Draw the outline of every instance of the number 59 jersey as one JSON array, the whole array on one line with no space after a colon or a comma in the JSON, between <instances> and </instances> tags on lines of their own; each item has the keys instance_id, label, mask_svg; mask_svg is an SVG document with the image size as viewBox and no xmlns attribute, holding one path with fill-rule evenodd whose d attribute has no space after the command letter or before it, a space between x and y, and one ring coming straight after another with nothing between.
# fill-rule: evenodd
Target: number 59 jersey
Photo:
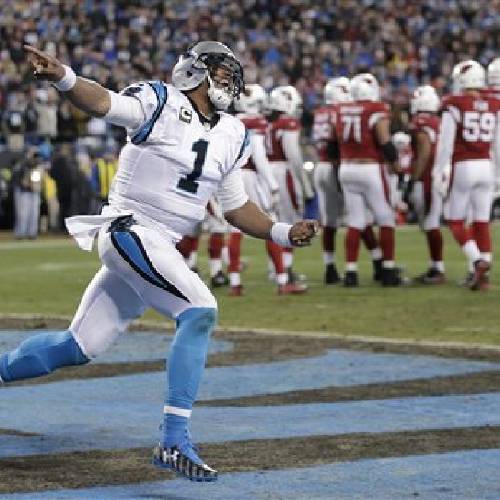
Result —
<instances>
[{"instance_id":1,"label":"number 59 jersey","mask_svg":"<svg viewBox=\"0 0 500 500\"><path fill-rule=\"evenodd\" d=\"M109 197L111 208L130 212L178 237L193 231L196 224L204 219L206 206L211 196L221 189L231 189L231 184L224 181L227 177L246 163L250 152L248 136L242 122L227 113L216 113L211 121L202 116L187 96L172 86L158 81L134 84L126 88L121 94L137 98L141 104L145 117L144 122L136 129L127 129L128 139L120 154L118 168Z\"/></svg>"},{"instance_id":2,"label":"number 59 jersey","mask_svg":"<svg viewBox=\"0 0 500 500\"><path fill-rule=\"evenodd\" d=\"M375 135L374 125L382 118L389 117L390 110L388 105L381 102L361 101L350 103L343 103L338 106L337 123L337 135L340 147L340 158L342 163L354 159L368 159L372 160L376 163L383 163L384 159Z\"/></svg>"},{"instance_id":3,"label":"number 59 jersey","mask_svg":"<svg viewBox=\"0 0 500 500\"><path fill-rule=\"evenodd\" d=\"M456 130L451 161L455 163L470 160L491 159L491 147L495 140L495 132L499 122L500 101L489 96L479 95L463 94L444 96L442 103L443 113L448 112L455 123ZM447 134L448 130L442 130L442 133Z\"/></svg>"}]
</instances>

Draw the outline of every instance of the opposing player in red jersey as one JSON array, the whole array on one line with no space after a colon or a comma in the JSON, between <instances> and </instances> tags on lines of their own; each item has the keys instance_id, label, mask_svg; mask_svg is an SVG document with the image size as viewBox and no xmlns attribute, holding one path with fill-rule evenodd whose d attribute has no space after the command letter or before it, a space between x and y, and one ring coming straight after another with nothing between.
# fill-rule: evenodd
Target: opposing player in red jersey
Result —
<instances>
[{"instance_id":1,"label":"opposing player in red jersey","mask_svg":"<svg viewBox=\"0 0 500 500\"><path fill-rule=\"evenodd\" d=\"M441 129L437 148L434 175L438 187L447 164L451 162L452 170L445 207L445 213L451 232L472 265L474 272L468 284L471 290L486 290L489 286L488 272L491 264L491 240L489 222L494 182L494 167L491 160L493 150L500 155L499 121L500 101L482 94L480 90L485 87L485 70L478 62L471 60L460 64L459 70L454 70L454 88L463 90L458 94L443 97ZM472 225L470 229L465 226L465 220L469 210L472 218Z\"/></svg>"},{"instance_id":2,"label":"opposing player in red jersey","mask_svg":"<svg viewBox=\"0 0 500 500\"><path fill-rule=\"evenodd\" d=\"M271 91L267 105L270 111L269 118L270 122L266 136L266 146L268 158L271 165L273 174L277 182L279 191L278 219L283 222L292 223L301 220L304 208L304 196L308 198L313 196L313 192L303 169L303 157L300 142L301 125L298 117L301 113L302 100L296 89L291 86L277 87ZM284 260L291 282L296 282L296 274L292 271L293 257L292 248L285 248L284 253Z\"/></svg>"},{"instance_id":3,"label":"opposing player in red jersey","mask_svg":"<svg viewBox=\"0 0 500 500\"><path fill-rule=\"evenodd\" d=\"M384 163L387 163L391 171L397 174L400 170L397 151L391 140L389 118L389 107L380 101L380 91L378 83L374 76L367 73L356 75L351 81L351 92L355 102L338 105L337 132L340 148L340 179L344 194L348 227L346 235L346 271L344 279L344 286L358 286L357 264L361 234L367 223L367 208L372 212L376 222L380 228L380 242L382 249L382 286L398 286L403 282L394 263L395 253L395 237L394 232L395 216L391 201Z\"/></svg>"},{"instance_id":4,"label":"opposing player in red jersey","mask_svg":"<svg viewBox=\"0 0 500 500\"><path fill-rule=\"evenodd\" d=\"M445 282L445 269L443 259L443 240L440 225L440 220L443 208L442 197L435 187L432 182L432 171L434 164L436 147L439 134L440 120L437 114L440 108L440 100L433 86L426 85L417 88L414 92L410 102L410 109L412 116L409 129L411 136L412 157L411 168L411 177L407 186L405 199L409 199L416 211L421 229L425 232L430 258L429 268L426 272L416 278L417 282L424 284L440 284Z\"/></svg>"},{"instance_id":5,"label":"opposing player in red jersey","mask_svg":"<svg viewBox=\"0 0 500 500\"><path fill-rule=\"evenodd\" d=\"M243 122L250 136L251 155L246 165L242 166L242 176L246 192L250 200L257 204L263 211L272 217L276 219L276 207L279 194L278 185L274 177L266 155L265 144L265 136L268 124L261 111L267 96L261 85L254 84L245 86L245 91L234 103L238 118ZM288 283L288 275L283 264L283 248L273 242L266 242L266 247L269 258L273 264L275 277L278 287L278 294L303 293L307 290L307 286L297 283ZM241 263L240 259L242 234L237 228L231 228L229 242L229 264L230 296L241 296L243 292L240 273Z\"/></svg>"},{"instance_id":6,"label":"opposing player in red jersey","mask_svg":"<svg viewBox=\"0 0 500 500\"><path fill-rule=\"evenodd\" d=\"M323 257L325 268L324 283L333 285L341 280L335 264L335 242L339 213L342 207L342 196L338 179L338 144L335 131L336 127L337 104L352 101L349 88L350 83L348 78L340 77L329 80L324 88L324 100L325 104L314 111L314 119L312 131L312 139L316 149L317 161L314 172L314 183L318 198L320 220L323 230L322 244L323 248Z\"/></svg>"},{"instance_id":7,"label":"opposing player in red jersey","mask_svg":"<svg viewBox=\"0 0 500 500\"><path fill-rule=\"evenodd\" d=\"M341 280L335 262L336 235L339 216L343 208L343 197L338 178L338 171L340 164L339 146L336 134L337 108L341 102L352 102L352 97L350 93L350 80L346 77L337 77L327 82L324 91L324 105L315 110L312 134L312 139L316 149L317 161L314 173L314 183L318 198L320 221L323 228L322 246L325 269L324 280L325 284L335 284ZM370 221L362 233L361 237L372 257L375 280L381 280L381 251ZM370 220L372 216L368 213Z\"/></svg>"}]
</instances>

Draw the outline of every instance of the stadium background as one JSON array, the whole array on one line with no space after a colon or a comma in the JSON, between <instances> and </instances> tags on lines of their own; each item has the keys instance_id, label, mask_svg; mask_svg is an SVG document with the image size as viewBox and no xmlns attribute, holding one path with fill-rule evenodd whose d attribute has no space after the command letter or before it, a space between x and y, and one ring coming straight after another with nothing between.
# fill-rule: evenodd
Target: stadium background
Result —
<instances>
[{"instance_id":1,"label":"stadium background","mask_svg":"<svg viewBox=\"0 0 500 500\"><path fill-rule=\"evenodd\" d=\"M172 478L155 472L148 466L149 446L156 437L156 407L162 398L146 392L157 385L163 363L165 324L157 315L148 313L110 358L79 372L69 370L43 381L0 390L0 494L29 492L23 498L56 498L58 489L62 498L164 497L213 498L396 498L419 495L423 498L497 498L500 437L500 336L498 311L500 272L494 267L489 294L472 294L456 285L465 270L463 258L445 229L445 259L449 280L443 287L383 290L371 283L369 258L362 256L360 289L352 290L323 286L319 244L297 253L297 269L309 276L310 292L302 297L277 297L267 279L263 245L249 239L243 250L250 263L245 275L246 297L234 300L217 291L222 320L208 364L206 386L194 432L223 474L219 486L208 491L177 482L145 483ZM327 78L369 70L381 80L384 100L392 104L392 131L405 130L408 117L408 97L415 86L429 82L442 93L449 89L451 67L457 62L471 57L485 64L499 54L500 1L258 1L158 2L154 1L5 1L0 8L0 104L1 114L0 191L0 260L0 351L36 329L65 328L88 281L99 265L97 255L79 251L50 218L49 198L41 205L49 233L35 241L12 241L12 167L36 151L42 171L48 171L55 161L69 175L63 176L65 214L96 210L92 182L92 162L115 154L124 136L100 120L90 120L63 101L50 86L32 83L21 47L27 42L55 53L79 73L118 91L132 81L154 78L168 80L178 54L197 39L217 39L230 45L243 60L247 82L258 82L267 89L290 82L303 93L305 142L312 110L319 102ZM413 225L397 230L397 257L411 275L425 270L427 260L423 238ZM133 489L67 491L67 489L135 483ZM125 387L128 399L113 395L113 382ZM494 226L494 246L500 245L500 231ZM216 426L205 431L200 423L205 419ZM54 201L54 185L43 188ZM232 429L232 435L220 437L222 428ZM338 262L343 260L340 233ZM288 423L277 428L268 420ZM108 416L111 405L119 415Z\"/></svg>"}]
</instances>

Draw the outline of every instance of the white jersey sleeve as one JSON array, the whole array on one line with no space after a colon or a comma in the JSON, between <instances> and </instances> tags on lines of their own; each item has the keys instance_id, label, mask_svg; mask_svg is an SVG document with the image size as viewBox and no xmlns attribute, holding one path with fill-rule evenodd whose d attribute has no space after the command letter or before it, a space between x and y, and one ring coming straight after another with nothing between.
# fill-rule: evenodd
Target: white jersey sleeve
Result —
<instances>
[{"instance_id":1,"label":"white jersey sleeve","mask_svg":"<svg viewBox=\"0 0 500 500\"><path fill-rule=\"evenodd\" d=\"M120 92L119 96L131 97L138 101L142 110L143 118L142 122L138 125L134 127L127 127L127 132L131 142L134 144L139 144L145 141L150 134L156 122L160 116L167 100L167 87L162 81L148 81L135 83L130 85Z\"/></svg>"},{"instance_id":2,"label":"white jersey sleeve","mask_svg":"<svg viewBox=\"0 0 500 500\"><path fill-rule=\"evenodd\" d=\"M241 174L241 170L237 168L227 175L220 183L217 196L221 205L223 213L242 207L248 200L248 195L246 194Z\"/></svg>"},{"instance_id":3,"label":"white jersey sleeve","mask_svg":"<svg viewBox=\"0 0 500 500\"><path fill-rule=\"evenodd\" d=\"M442 115L440 130L436 151L434 166L434 171L436 175L440 175L448 166L451 162L454 145L457 126L457 123L451 112L445 110Z\"/></svg>"}]
</instances>

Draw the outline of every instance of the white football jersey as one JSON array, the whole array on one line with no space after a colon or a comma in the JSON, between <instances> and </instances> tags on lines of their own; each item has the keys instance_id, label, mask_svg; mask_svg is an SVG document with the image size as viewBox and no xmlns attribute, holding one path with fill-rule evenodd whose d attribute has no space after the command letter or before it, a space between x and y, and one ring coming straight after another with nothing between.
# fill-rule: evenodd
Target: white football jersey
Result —
<instances>
[{"instance_id":1,"label":"white football jersey","mask_svg":"<svg viewBox=\"0 0 500 500\"><path fill-rule=\"evenodd\" d=\"M193 231L196 224L204 218L206 206L211 196L224 187L224 179L247 162L250 152L248 135L242 121L228 114L219 111L210 123L200 115L187 96L171 85L158 81L135 83L121 93L138 99L147 119L136 129L127 129L128 141L120 153L118 169L109 194L110 210L121 212L131 212L176 235L188 234Z\"/></svg>"}]
</instances>

